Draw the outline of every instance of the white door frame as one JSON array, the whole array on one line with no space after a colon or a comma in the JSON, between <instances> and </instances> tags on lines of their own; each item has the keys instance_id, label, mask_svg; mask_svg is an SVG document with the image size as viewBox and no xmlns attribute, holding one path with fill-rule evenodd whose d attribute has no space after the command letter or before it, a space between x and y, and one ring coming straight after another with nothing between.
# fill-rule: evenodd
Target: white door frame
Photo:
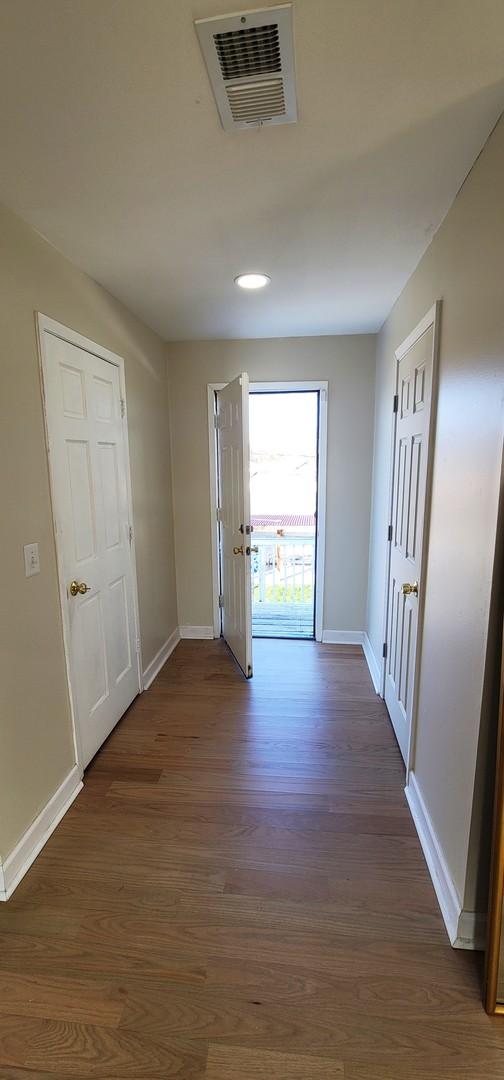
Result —
<instances>
[{"instance_id":1,"label":"white door frame","mask_svg":"<svg viewBox=\"0 0 504 1080\"><path fill-rule=\"evenodd\" d=\"M413 330L394 352L395 373L394 386L394 407L392 425L389 482L388 521L392 522L393 492L397 415L399 364L402 358L431 326L433 329L431 384L431 391L426 413L427 455L424 517L421 541L421 572L420 579L422 586L419 592L417 622L417 633L414 669L412 711L406 765L406 781L414 765L418 704L420 663L422 649L426 575L427 566L434 453L435 427L437 405L441 300L437 300ZM391 539L387 538L386 547L385 597L383 641L387 651L390 645L388 638L391 549ZM385 698L386 658L384 655L381 662L381 697Z\"/></svg>"},{"instance_id":2,"label":"white door frame","mask_svg":"<svg viewBox=\"0 0 504 1080\"><path fill-rule=\"evenodd\" d=\"M56 552L66 669L76 762L82 777L83 771L82 763L83 759L79 728L76 719L75 697L72 686L71 669L70 629L67 600L67 584L64 572L62 545L62 532L56 513L56 502L51 465L51 446L47 412L45 387L48 370L48 357L46 347L46 334L56 337L118 367L121 397L124 404L122 411L122 422L124 442L128 509L128 514L132 529L130 548L134 621L137 646L137 660L138 690L142 691L142 665L135 546L135 531L133 527L133 518L126 396L124 362L123 358L40 312L36 312L36 323L41 387L50 488L52 516Z\"/></svg>"},{"instance_id":3,"label":"white door frame","mask_svg":"<svg viewBox=\"0 0 504 1080\"><path fill-rule=\"evenodd\" d=\"M293 380L291 381L250 381L250 393L258 393L312 391L319 392L318 447L317 518L317 533L315 579L315 641L322 641L323 627L326 513L327 463L327 424L328 380ZM217 463L217 447L215 417L215 392L224 388L228 383L220 382L207 385L208 400L209 465L210 473L210 506L213 614L213 630L215 639L221 636L221 624L219 602L219 559L218 555L219 531L217 516L218 500Z\"/></svg>"}]
</instances>

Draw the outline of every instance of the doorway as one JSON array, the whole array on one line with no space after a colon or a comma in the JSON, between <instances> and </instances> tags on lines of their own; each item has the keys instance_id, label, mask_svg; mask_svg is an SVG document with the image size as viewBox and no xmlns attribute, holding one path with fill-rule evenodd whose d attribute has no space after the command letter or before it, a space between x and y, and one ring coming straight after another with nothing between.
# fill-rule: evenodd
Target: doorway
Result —
<instances>
[{"instance_id":1,"label":"doorway","mask_svg":"<svg viewBox=\"0 0 504 1080\"><path fill-rule=\"evenodd\" d=\"M327 443L327 381L251 382L244 372L229 383L208 384L208 421L211 505L211 547L213 594L213 637L224 637L248 678L252 676L252 608L255 608L255 633L257 637L313 638L322 641L323 623ZM256 499L265 498L264 467L276 456L285 460L274 467L282 481L276 489L287 488L286 474L305 470L312 480L304 480L304 502L298 501L299 512L285 509L285 491L280 492L284 503L275 500L273 480L269 492L270 513ZM261 415L265 402L277 435L267 442L254 439L252 473L254 492L254 525L250 505L251 484L249 422L252 411L254 428L261 432ZM237 630L238 650L230 641L229 626ZM296 508L296 482L291 480L291 504ZM243 567L237 588L237 567ZM291 438L293 426L300 437ZM287 432L282 446L281 431ZM223 453L230 467L224 466Z\"/></svg>"},{"instance_id":2,"label":"doorway","mask_svg":"<svg viewBox=\"0 0 504 1080\"><path fill-rule=\"evenodd\" d=\"M315 634L316 536L316 518L318 475L318 390L251 391L249 401L250 487L251 522L253 529L252 562L252 637L313 639Z\"/></svg>"},{"instance_id":3,"label":"doorway","mask_svg":"<svg viewBox=\"0 0 504 1080\"><path fill-rule=\"evenodd\" d=\"M38 324L47 444L50 449L49 464L68 681L77 761L81 769L85 768L141 689L140 649L124 372L124 360L44 315L38 315Z\"/></svg>"},{"instance_id":4,"label":"doorway","mask_svg":"<svg viewBox=\"0 0 504 1080\"><path fill-rule=\"evenodd\" d=\"M390 494L390 521L387 543L386 593L382 685L382 692L408 774L414 763L415 735L419 668L424 610L431 484L432 480L434 428L437 387L437 362L439 335L440 305L439 300L395 351L395 388L393 416Z\"/></svg>"}]
</instances>

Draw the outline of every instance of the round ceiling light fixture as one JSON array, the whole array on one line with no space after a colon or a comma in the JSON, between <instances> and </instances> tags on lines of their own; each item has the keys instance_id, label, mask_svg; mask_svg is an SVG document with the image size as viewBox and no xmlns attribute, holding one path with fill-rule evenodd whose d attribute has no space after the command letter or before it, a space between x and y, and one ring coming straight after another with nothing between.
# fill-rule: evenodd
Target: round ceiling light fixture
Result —
<instances>
[{"instance_id":1,"label":"round ceiling light fixture","mask_svg":"<svg viewBox=\"0 0 504 1080\"><path fill-rule=\"evenodd\" d=\"M267 274L253 272L255 273L244 273L240 274L234 278L235 284L241 288L251 290L261 289L270 283L271 279Z\"/></svg>"}]
</instances>

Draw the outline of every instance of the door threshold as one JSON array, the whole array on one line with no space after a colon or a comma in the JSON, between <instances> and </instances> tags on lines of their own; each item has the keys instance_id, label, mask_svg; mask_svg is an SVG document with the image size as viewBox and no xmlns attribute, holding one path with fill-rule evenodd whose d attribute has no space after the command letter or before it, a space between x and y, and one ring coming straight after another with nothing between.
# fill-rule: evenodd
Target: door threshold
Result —
<instances>
[{"instance_id":1,"label":"door threshold","mask_svg":"<svg viewBox=\"0 0 504 1080\"><path fill-rule=\"evenodd\" d=\"M252 634L253 640L272 640L295 641L315 641L315 635L293 635L256 634Z\"/></svg>"}]
</instances>

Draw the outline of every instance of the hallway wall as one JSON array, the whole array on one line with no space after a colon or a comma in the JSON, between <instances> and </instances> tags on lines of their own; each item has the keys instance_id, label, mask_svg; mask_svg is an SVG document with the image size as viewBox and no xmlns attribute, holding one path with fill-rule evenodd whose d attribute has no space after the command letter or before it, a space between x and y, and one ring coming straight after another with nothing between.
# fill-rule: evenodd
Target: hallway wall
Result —
<instances>
[{"instance_id":1,"label":"hallway wall","mask_svg":"<svg viewBox=\"0 0 504 1080\"><path fill-rule=\"evenodd\" d=\"M495 642L487 640L494 568L503 436L504 346L504 216L502 206L504 175L504 124L501 119L443 223L382 328L377 347L373 497L369 570L368 633L376 658L381 656L382 643L392 398L394 391L394 351L436 300L442 298L439 391L427 580L422 583L426 593L425 621L419 692L418 728L414 772L460 904L468 911L485 910L488 865L489 807L491 800L491 771L480 755L489 753L493 741L494 695L486 693L482 707L483 688L489 674L485 656L495 653Z\"/></svg>"},{"instance_id":2,"label":"hallway wall","mask_svg":"<svg viewBox=\"0 0 504 1080\"><path fill-rule=\"evenodd\" d=\"M329 381L326 564L324 623L325 631L362 631L365 623L372 458L375 338L371 334L355 336L171 343L167 347L168 373L170 386L175 534L179 619L182 626L212 626L212 589L207 404L207 383L228 381L247 370L251 381L324 379Z\"/></svg>"},{"instance_id":3,"label":"hallway wall","mask_svg":"<svg viewBox=\"0 0 504 1080\"><path fill-rule=\"evenodd\" d=\"M22 221L6 210L0 210L0 317L2 348L0 379L0 483L2 522L0 685L1 746L0 759L0 856L5 859L74 765L60 612L34 314L38 310L125 357L129 434L143 662L145 669L177 624L171 505L165 350L159 338ZM24 575L23 544L39 542L42 573L27 580Z\"/></svg>"}]
</instances>

